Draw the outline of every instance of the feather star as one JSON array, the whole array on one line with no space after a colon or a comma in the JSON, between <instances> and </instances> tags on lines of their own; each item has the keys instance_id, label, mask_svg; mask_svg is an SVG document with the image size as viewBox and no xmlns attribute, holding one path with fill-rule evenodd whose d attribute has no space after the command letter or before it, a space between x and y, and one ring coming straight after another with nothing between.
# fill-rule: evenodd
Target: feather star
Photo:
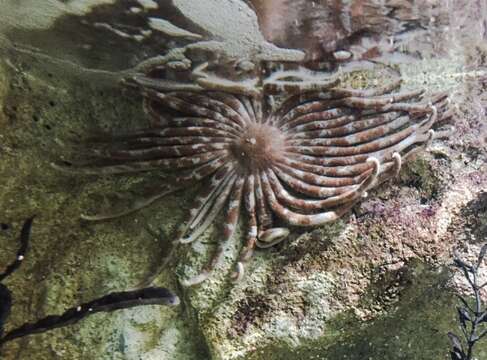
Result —
<instances>
[{"instance_id":1,"label":"feather star","mask_svg":"<svg viewBox=\"0 0 487 360\"><path fill-rule=\"evenodd\" d=\"M212 258L199 274L185 281L183 285L195 285L205 281L221 259L226 242L232 238L242 210L246 216L246 240L240 251L232 276L236 281L244 276L244 264L249 261L256 247L268 248L283 240L289 233L288 227L274 227L275 221L292 226L315 227L338 219L350 210L369 190L398 174L403 162L434 139L447 137L452 130L433 131L433 127L451 116L448 97L442 93L425 100L422 91L393 93L400 81L372 89L358 90L338 87L338 81L321 77L306 71L280 71L263 81L260 90L252 85L199 76L196 86L172 86L144 75L135 78L143 92L145 108L158 126L99 139L93 153L97 160L87 165L66 167L56 166L71 172L90 174L120 174L161 170L173 174L172 181L164 182L151 194L137 198L130 207L122 211L83 217L93 221L120 217L147 206L164 196L202 181L206 183L199 193L177 238L177 242L187 244L194 241L224 212L223 230L218 248ZM263 99L279 95L283 99L276 109L269 108Z\"/></svg>"}]
</instances>

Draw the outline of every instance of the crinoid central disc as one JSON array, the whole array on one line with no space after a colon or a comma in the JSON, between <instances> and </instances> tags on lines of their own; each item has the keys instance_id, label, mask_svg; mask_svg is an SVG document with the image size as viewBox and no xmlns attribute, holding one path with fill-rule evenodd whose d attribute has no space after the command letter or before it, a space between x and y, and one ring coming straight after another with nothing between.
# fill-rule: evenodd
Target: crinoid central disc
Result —
<instances>
[{"instance_id":1,"label":"crinoid central disc","mask_svg":"<svg viewBox=\"0 0 487 360\"><path fill-rule=\"evenodd\" d=\"M233 143L232 150L234 155L243 170L252 172L254 170L266 168L274 159L278 158L284 149L285 138L283 133L275 127L270 125L252 123L242 133L241 137Z\"/></svg>"}]
</instances>

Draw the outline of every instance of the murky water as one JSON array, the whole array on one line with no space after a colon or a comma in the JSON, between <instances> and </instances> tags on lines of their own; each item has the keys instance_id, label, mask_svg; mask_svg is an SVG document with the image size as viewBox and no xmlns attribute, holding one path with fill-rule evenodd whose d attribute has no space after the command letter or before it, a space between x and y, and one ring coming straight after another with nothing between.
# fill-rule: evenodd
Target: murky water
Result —
<instances>
[{"instance_id":1,"label":"murky water","mask_svg":"<svg viewBox=\"0 0 487 360\"><path fill-rule=\"evenodd\" d=\"M231 0L58 0L0 1L0 272L10 268L0 282L0 327L8 340L0 348L1 359L448 359L451 347L446 333L458 330L455 292L470 294L464 280L450 268L453 248L472 262L487 237L486 223L487 163L487 1L447 0L388 1ZM476 359L487 358L487 344L484 339L475 349ZM479 280L487 278L487 264L479 268ZM24 221L35 215L32 225Z\"/></svg>"}]
</instances>

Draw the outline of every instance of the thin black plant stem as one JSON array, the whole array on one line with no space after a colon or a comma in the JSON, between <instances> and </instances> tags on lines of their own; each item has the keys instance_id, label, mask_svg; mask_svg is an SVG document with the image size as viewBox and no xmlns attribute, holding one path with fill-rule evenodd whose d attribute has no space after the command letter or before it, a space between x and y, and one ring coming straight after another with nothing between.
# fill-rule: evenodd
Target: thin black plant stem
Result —
<instances>
[{"instance_id":1,"label":"thin black plant stem","mask_svg":"<svg viewBox=\"0 0 487 360\"><path fill-rule=\"evenodd\" d=\"M472 322L470 334L468 338L467 360L471 360L473 351L473 348L475 344L475 340L474 336L476 335L478 322L479 318L478 318L481 312L481 307L482 303L481 302L480 293L479 289L477 285L477 270L472 275L474 280L470 282L474 291L476 304L475 307L476 311L475 312L475 318L473 322Z\"/></svg>"},{"instance_id":2,"label":"thin black plant stem","mask_svg":"<svg viewBox=\"0 0 487 360\"><path fill-rule=\"evenodd\" d=\"M487 309L483 309L483 303L481 297L481 290L487 283L478 286L478 277L480 268L487 252L487 243L481 249L476 264L468 264L455 255L454 261L454 265L461 270L469 285L473 293L475 301L474 305L470 306L465 298L461 295L457 295L463 306L458 308L458 314L463 336L463 345L461 339L453 333L449 331L448 335L452 344L452 348L451 355L453 360L472 360L475 344L487 334L487 329L482 330L479 335L478 333L482 324L487 323Z\"/></svg>"}]
</instances>

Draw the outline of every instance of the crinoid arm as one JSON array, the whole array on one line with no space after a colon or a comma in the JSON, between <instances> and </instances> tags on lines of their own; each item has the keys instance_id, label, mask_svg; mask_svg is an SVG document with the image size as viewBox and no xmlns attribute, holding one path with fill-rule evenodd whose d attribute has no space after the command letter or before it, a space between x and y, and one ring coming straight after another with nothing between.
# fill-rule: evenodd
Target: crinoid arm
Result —
<instances>
[{"instance_id":1,"label":"crinoid arm","mask_svg":"<svg viewBox=\"0 0 487 360\"><path fill-rule=\"evenodd\" d=\"M238 178L232 185L232 187L226 210L225 221L223 225L223 236L217 247L214 254L211 259L200 273L195 276L183 281L182 282L183 286L193 286L205 281L220 261L225 249L225 246L232 237L235 231L238 221L240 212L241 202L245 181L243 178Z\"/></svg>"},{"instance_id":2,"label":"crinoid arm","mask_svg":"<svg viewBox=\"0 0 487 360\"><path fill-rule=\"evenodd\" d=\"M101 214L91 215L81 214L81 219L88 221L100 221L122 217L137 211L150 205L159 199L176 191L180 189L175 186L164 185L154 190L149 194L143 197L138 196L137 198L132 201L132 203L121 210L113 210L110 212Z\"/></svg>"},{"instance_id":3,"label":"crinoid arm","mask_svg":"<svg viewBox=\"0 0 487 360\"><path fill-rule=\"evenodd\" d=\"M315 72L301 67L296 70L283 70L274 72L273 74L263 81L263 91L265 94L272 95L283 93L291 94L296 93L300 93L312 91L325 91L334 87L339 84L340 80L338 76Z\"/></svg>"},{"instance_id":4,"label":"crinoid arm","mask_svg":"<svg viewBox=\"0 0 487 360\"><path fill-rule=\"evenodd\" d=\"M262 249L272 247L278 244L284 240L289 236L290 232L289 228L284 228L274 228L268 229L262 232L259 236L257 241L256 246Z\"/></svg>"},{"instance_id":5,"label":"crinoid arm","mask_svg":"<svg viewBox=\"0 0 487 360\"><path fill-rule=\"evenodd\" d=\"M250 97L259 97L260 93L257 87L258 79L248 79L239 81L222 78L215 75L211 75L205 71L208 67L208 63L204 63L196 68L193 73L193 77L198 85L208 90L221 91L234 94L238 94Z\"/></svg>"},{"instance_id":6,"label":"crinoid arm","mask_svg":"<svg viewBox=\"0 0 487 360\"><path fill-rule=\"evenodd\" d=\"M161 183L156 192L146 196L138 196L132 205L122 210L84 218L90 220L101 220L122 216L147 206L174 191L203 183L177 236L176 244L189 244L198 240L220 214L224 214L223 229L213 256L198 274L183 281L186 286L198 285L208 278L222 258L226 245L233 235L242 209L245 219L244 231L245 239L235 262L234 280L242 280L246 271L246 266L256 248L269 248L285 240L293 226L314 227L339 219L367 194L380 184L397 176L403 165L414 153L427 147L432 141L449 136L451 130L439 129L452 115L447 94L439 94L427 97L423 90L393 92L401 85L398 79L372 89L349 89L340 84L337 76L298 68L294 70L280 70L262 80L245 82L222 79L209 71L205 63L191 72L192 83L175 84L152 78L151 71L161 65L153 59L133 80L141 88L145 110L156 127L105 137L94 143L89 152L93 162L61 168L66 171L88 174L117 174L159 171L171 174L173 181Z\"/></svg>"}]
</instances>

